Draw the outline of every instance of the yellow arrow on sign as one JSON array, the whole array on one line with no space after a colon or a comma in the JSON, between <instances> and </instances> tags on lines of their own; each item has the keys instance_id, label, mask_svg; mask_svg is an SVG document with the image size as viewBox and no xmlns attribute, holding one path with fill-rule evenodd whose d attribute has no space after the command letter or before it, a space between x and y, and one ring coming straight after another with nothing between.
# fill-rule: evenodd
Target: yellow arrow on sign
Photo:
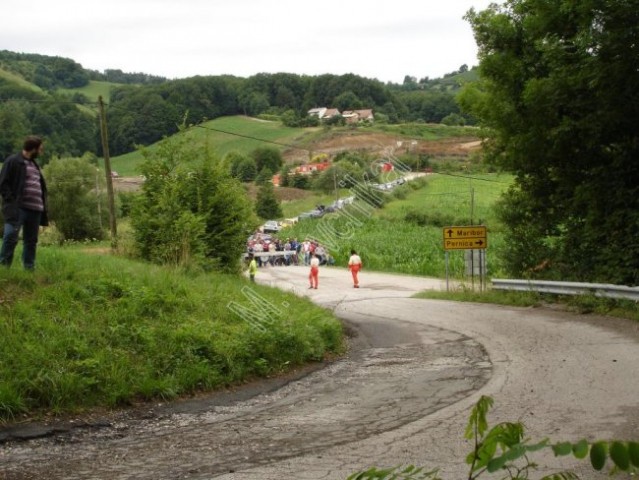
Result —
<instances>
[{"instance_id":1,"label":"yellow arrow on sign","mask_svg":"<svg viewBox=\"0 0 639 480\"><path fill-rule=\"evenodd\" d=\"M468 238L487 238L486 227L484 226L453 226L451 227L445 227L443 232L445 239Z\"/></svg>"}]
</instances>

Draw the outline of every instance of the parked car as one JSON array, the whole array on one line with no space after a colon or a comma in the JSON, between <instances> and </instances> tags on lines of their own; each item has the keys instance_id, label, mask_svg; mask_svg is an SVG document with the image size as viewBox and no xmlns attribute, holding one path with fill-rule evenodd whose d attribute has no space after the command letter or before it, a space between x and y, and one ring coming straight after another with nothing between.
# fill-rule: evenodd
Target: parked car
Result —
<instances>
[{"instance_id":1,"label":"parked car","mask_svg":"<svg viewBox=\"0 0 639 480\"><path fill-rule=\"evenodd\" d=\"M275 233L279 232L280 228L279 223L276 221L269 220L263 225L262 230L265 233Z\"/></svg>"},{"instance_id":2,"label":"parked car","mask_svg":"<svg viewBox=\"0 0 639 480\"><path fill-rule=\"evenodd\" d=\"M289 219L284 219L280 224L280 228L286 228L292 226L298 222L297 218L287 218Z\"/></svg>"}]
</instances>

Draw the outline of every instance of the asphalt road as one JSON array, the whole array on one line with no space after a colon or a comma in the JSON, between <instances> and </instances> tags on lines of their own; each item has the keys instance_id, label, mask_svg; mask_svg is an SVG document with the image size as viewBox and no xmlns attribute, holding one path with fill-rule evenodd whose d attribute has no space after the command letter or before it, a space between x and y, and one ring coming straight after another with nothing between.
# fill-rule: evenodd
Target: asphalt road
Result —
<instances>
[{"instance_id":1,"label":"asphalt road","mask_svg":"<svg viewBox=\"0 0 639 480\"><path fill-rule=\"evenodd\" d=\"M353 289L347 269L321 268L319 290L307 290L307 267L278 267L259 269L258 281L294 292L332 310L347 322L353 346L348 356L323 368L264 387L259 394L214 396L193 402L149 409L148 415L107 419L55 435L18 442L7 442L0 447L0 479L54 478L75 479L226 479L231 480L344 479L352 472L376 465L416 464L439 468L443 479L467 477L464 457L473 446L462 438L471 406L483 393L496 399L489 422L522 420L531 439L550 437L553 441L614 438L639 440L639 324L624 320L574 314L546 308L526 309L408 298L418 290L446 288L441 280L361 272L361 289ZM604 474L593 474L587 464L547 455L536 459L546 474L551 467L575 468L582 478L604 478Z\"/></svg>"}]
</instances>

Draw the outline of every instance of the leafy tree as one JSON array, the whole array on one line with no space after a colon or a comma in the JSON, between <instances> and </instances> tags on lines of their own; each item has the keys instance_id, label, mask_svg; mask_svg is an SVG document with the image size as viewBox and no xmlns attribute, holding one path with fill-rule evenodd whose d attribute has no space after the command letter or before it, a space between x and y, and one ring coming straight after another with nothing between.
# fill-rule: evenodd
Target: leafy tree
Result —
<instances>
[{"instance_id":1,"label":"leafy tree","mask_svg":"<svg viewBox=\"0 0 639 480\"><path fill-rule=\"evenodd\" d=\"M308 176L300 174L301 173L297 173L292 176L291 182L291 186L295 188L302 189L306 189L304 190L310 189L311 182Z\"/></svg>"},{"instance_id":2,"label":"leafy tree","mask_svg":"<svg viewBox=\"0 0 639 480\"><path fill-rule=\"evenodd\" d=\"M291 127L300 127L300 118L298 114L293 110L287 110L281 114L280 118L284 126Z\"/></svg>"},{"instance_id":3,"label":"leafy tree","mask_svg":"<svg viewBox=\"0 0 639 480\"><path fill-rule=\"evenodd\" d=\"M125 87L113 92L110 106L107 112L107 118L109 129L110 150L113 155L125 153L132 151L136 145L149 145L159 140L164 136L177 132L181 117L180 113L173 104L168 102L158 93L150 89L142 89L131 87Z\"/></svg>"},{"instance_id":4,"label":"leafy tree","mask_svg":"<svg viewBox=\"0 0 639 480\"><path fill-rule=\"evenodd\" d=\"M509 270L516 275L531 273L542 260L551 265L550 275L569 279L639 285L639 243L632 240L639 237L639 131L637 127L639 120L639 11L634 3L623 0L592 0L587 2L526 0L511 0L501 7L494 5L481 12L470 10L466 17L472 26L479 49L481 83L466 89L462 97L463 104L480 122L488 139L486 155L489 161L516 174L515 185L506 196L501 215L508 225Z\"/></svg>"},{"instance_id":5,"label":"leafy tree","mask_svg":"<svg viewBox=\"0 0 639 480\"><path fill-rule=\"evenodd\" d=\"M95 166L90 163L89 156L81 158L67 158L61 159L55 158L42 170L47 182L49 217L61 236L61 240L73 240L100 239L104 238L104 226L108 225L106 193L104 176L99 174Z\"/></svg>"},{"instance_id":6,"label":"leafy tree","mask_svg":"<svg viewBox=\"0 0 639 480\"><path fill-rule=\"evenodd\" d=\"M25 111L26 104L18 101L11 101L0 103L0 160L4 161L7 156L21 148L22 143L29 129L30 124Z\"/></svg>"},{"instance_id":7,"label":"leafy tree","mask_svg":"<svg viewBox=\"0 0 639 480\"><path fill-rule=\"evenodd\" d=\"M363 108L364 106L361 101L354 92L350 91L346 91L337 96L334 100L333 104L337 109L341 111L348 110L353 110Z\"/></svg>"},{"instance_id":8,"label":"leafy tree","mask_svg":"<svg viewBox=\"0 0 639 480\"><path fill-rule=\"evenodd\" d=\"M269 182L265 182L258 190L255 209L258 216L265 220L279 218L283 216L280 202L275 195L273 184Z\"/></svg>"},{"instance_id":9,"label":"leafy tree","mask_svg":"<svg viewBox=\"0 0 639 480\"><path fill-rule=\"evenodd\" d=\"M64 156L79 157L88 151L96 151L97 125L91 115L81 111L77 107L61 97L30 93L23 96L24 91L11 89L16 95L16 99L0 104L0 146L3 159L9 154L22 146L22 141L27 135L34 134L42 136L45 140L46 144L44 155L40 159L44 166L54 156L60 157ZM3 89L0 81L0 96Z\"/></svg>"},{"instance_id":10,"label":"leafy tree","mask_svg":"<svg viewBox=\"0 0 639 480\"><path fill-rule=\"evenodd\" d=\"M247 92L247 93L240 95L239 102L240 107L242 108L245 115L255 116L266 111L270 106L267 95L261 92Z\"/></svg>"},{"instance_id":11,"label":"leafy tree","mask_svg":"<svg viewBox=\"0 0 639 480\"><path fill-rule=\"evenodd\" d=\"M454 126L461 126L465 125L465 120L463 116L455 113L451 113L441 119L441 123L445 125Z\"/></svg>"},{"instance_id":12,"label":"leafy tree","mask_svg":"<svg viewBox=\"0 0 639 480\"><path fill-rule=\"evenodd\" d=\"M334 115L329 118L325 119L327 120L322 120L325 125L332 126L341 126L345 125L345 120L343 116L339 114L338 115Z\"/></svg>"},{"instance_id":13,"label":"leafy tree","mask_svg":"<svg viewBox=\"0 0 639 480\"><path fill-rule=\"evenodd\" d=\"M225 156L224 161L228 163L231 176L243 182L250 182L256 179L257 173L257 167L254 159L238 152L230 152Z\"/></svg>"},{"instance_id":14,"label":"leafy tree","mask_svg":"<svg viewBox=\"0 0 639 480\"><path fill-rule=\"evenodd\" d=\"M263 167L255 178L255 181L256 185L262 185L270 183L272 184L272 178L274 174L269 168L265 167Z\"/></svg>"},{"instance_id":15,"label":"leafy tree","mask_svg":"<svg viewBox=\"0 0 639 480\"><path fill-rule=\"evenodd\" d=\"M293 109L297 108L299 101L298 99L291 89L284 85L280 85L277 90L273 103L273 105L283 108L289 108Z\"/></svg>"},{"instance_id":16,"label":"leafy tree","mask_svg":"<svg viewBox=\"0 0 639 480\"><path fill-rule=\"evenodd\" d=\"M285 165L281 168L280 172L280 176L281 178L280 182L280 186L285 187L289 187L291 183L290 177L291 167L290 165Z\"/></svg>"},{"instance_id":17,"label":"leafy tree","mask_svg":"<svg viewBox=\"0 0 639 480\"><path fill-rule=\"evenodd\" d=\"M319 174L313 183L313 187L326 193L334 192L336 188L350 188L356 183L365 183L364 176L364 170L357 164L348 160L344 160L333 165Z\"/></svg>"},{"instance_id":18,"label":"leafy tree","mask_svg":"<svg viewBox=\"0 0 639 480\"><path fill-rule=\"evenodd\" d=\"M254 229L257 223L251 204L241 184L230 176L221 164L206 151L202 151L192 144L183 135L177 138L163 140L155 151L145 151L146 158L141 168L146 180L131 212L131 217L136 243L141 255L145 259L160 263L186 267L190 266L211 267L226 271L239 271L246 238Z\"/></svg>"},{"instance_id":19,"label":"leafy tree","mask_svg":"<svg viewBox=\"0 0 639 480\"><path fill-rule=\"evenodd\" d=\"M278 149L271 147L259 147L251 152L251 156L255 161L258 172L260 172L265 168L269 169L271 173L279 171L283 163L283 159L281 153Z\"/></svg>"}]
</instances>

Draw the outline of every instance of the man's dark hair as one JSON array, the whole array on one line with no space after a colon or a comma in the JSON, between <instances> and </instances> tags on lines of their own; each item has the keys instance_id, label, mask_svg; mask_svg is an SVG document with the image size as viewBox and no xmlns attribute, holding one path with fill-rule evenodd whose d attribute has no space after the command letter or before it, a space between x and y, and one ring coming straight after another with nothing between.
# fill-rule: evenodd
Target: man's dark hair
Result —
<instances>
[{"instance_id":1,"label":"man's dark hair","mask_svg":"<svg viewBox=\"0 0 639 480\"><path fill-rule=\"evenodd\" d=\"M24 142L23 149L23 150L27 151L31 151L36 150L42 145L43 141L40 137L36 136L27 136Z\"/></svg>"}]
</instances>

